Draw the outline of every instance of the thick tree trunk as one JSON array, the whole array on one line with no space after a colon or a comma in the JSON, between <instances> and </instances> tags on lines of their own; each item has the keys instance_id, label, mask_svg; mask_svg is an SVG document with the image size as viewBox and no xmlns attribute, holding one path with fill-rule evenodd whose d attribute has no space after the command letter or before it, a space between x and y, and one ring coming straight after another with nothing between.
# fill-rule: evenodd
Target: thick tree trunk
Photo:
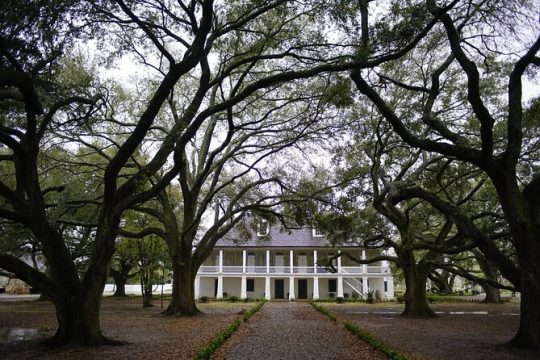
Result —
<instances>
[{"instance_id":1,"label":"thick tree trunk","mask_svg":"<svg viewBox=\"0 0 540 360\"><path fill-rule=\"evenodd\" d=\"M149 274L145 271L141 277L141 283L143 302L143 308L149 307L153 307L152 301L153 297L152 288L151 278Z\"/></svg>"},{"instance_id":2,"label":"thick tree trunk","mask_svg":"<svg viewBox=\"0 0 540 360\"><path fill-rule=\"evenodd\" d=\"M65 346L87 346L121 344L121 342L104 337L101 331L100 324L99 311L94 308L96 301L81 301L79 298L73 297L62 302L55 302L56 311L58 324L58 328L54 336L43 343L45 345L54 347ZM90 299L93 295L87 295L86 299Z\"/></svg>"},{"instance_id":3,"label":"thick tree trunk","mask_svg":"<svg viewBox=\"0 0 540 360\"><path fill-rule=\"evenodd\" d=\"M485 303L492 303L496 304L497 303L501 303L501 296L500 291L499 289L489 285L484 285L483 288L485 292L485 299L482 301Z\"/></svg>"},{"instance_id":4,"label":"thick tree trunk","mask_svg":"<svg viewBox=\"0 0 540 360\"><path fill-rule=\"evenodd\" d=\"M490 173L490 175L498 194L500 202L511 230L517 252L520 284L519 285L521 295L520 310L520 325L518 331L510 343L512 347L540 349L540 244L537 237L540 232L540 198L536 185L540 178L535 178L521 193L515 176L508 174L507 169L498 169L502 171Z\"/></svg>"},{"instance_id":5,"label":"thick tree trunk","mask_svg":"<svg viewBox=\"0 0 540 360\"><path fill-rule=\"evenodd\" d=\"M540 290L539 286L540 278L539 273L540 265L537 261L536 265L533 263L521 264L520 268L521 272L521 279L522 283L521 290L520 315L520 325L517 333L511 341L509 345L522 348L540 349ZM540 254L531 254L530 258L534 257L534 255L538 256Z\"/></svg>"},{"instance_id":6,"label":"thick tree trunk","mask_svg":"<svg viewBox=\"0 0 540 360\"><path fill-rule=\"evenodd\" d=\"M429 271L424 264L416 264L413 252L411 252L402 258L406 289L404 296L405 306L402 316L418 318L435 317L435 313L431 309L427 300L426 289L426 285Z\"/></svg>"},{"instance_id":7,"label":"thick tree trunk","mask_svg":"<svg viewBox=\"0 0 540 360\"><path fill-rule=\"evenodd\" d=\"M113 295L111 296L118 297L127 297L125 290L125 286L127 282L127 278L119 274L117 274L112 272L111 276L112 276L115 283L115 291Z\"/></svg>"},{"instance_id":8,"label":"thick tree trunk","mask_svg":"<svg viewBox=\"0 0 540 360\"><path fill-rule=\"evenodd\" d=\"M170 315L195 315L201 312L197 308L194 297L194 286L195 272L192 265L191 253L187 255L177 256L173 257L173 289L171 301L163 314Z\"/></svg>"}]
</instances>

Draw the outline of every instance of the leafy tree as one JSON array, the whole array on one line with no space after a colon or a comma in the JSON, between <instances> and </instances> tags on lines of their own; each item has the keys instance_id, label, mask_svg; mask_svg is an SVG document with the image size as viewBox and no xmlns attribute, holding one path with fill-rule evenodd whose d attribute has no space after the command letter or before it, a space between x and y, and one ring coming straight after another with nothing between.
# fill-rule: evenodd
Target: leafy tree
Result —
<instances>
[{"instance_id":1,"label":"leafy tree","mask_svg":"<svg viewBox=\"0 0 540 360\"><path fill-rule=\"evenodd\" d=\"M536 37L525 44L525 49L505 57L496 50L501 48L503 32L509 28L509 22L501 22L502 18L518 20L517 15L530 12L523 4L488 2L473 9L440 7L433 1L427 1L424 9L437 18L442 30L436 33L436 41L425 54L444 54L448 57L432 70L424 68L429 86L417 86L406 81L390 81L385 84L414 94L422 105L421 109L405 113L395 110L375 84L377 79L392 79L392 74L372 78L358 70L354 70L351 76L358 90L372 102L405 142L413 147L440 154L474 165L483 171L493 184L510 230L518 260L516 264L499 252L491 241L477 232L470 219L445 202L440 202L430 195L411 189L407 197L418 195L434 204L457 224L483 246L483 253L522 291L520 327L511 344L520 347L540 347L539 269L537 233L539 229L538 218L538 179L533 166L527 164L530 154L527 149L537 149L537 137L529 138L524 119L522 79L528 69L539 64L540 37ZM451 94L465 102L452 113L440 113L439 109L446 99L452 100ZM489 93L485 85L489 81L507 83L495 88L504 90L506 98ZM485 35L495 30L495 41L483 41ZM497 29L492 28L494 23L501 24ZM533 29L527 37L537 32ZM517 28L512 26L510 32Z\"/></svg>"}]
</instances>

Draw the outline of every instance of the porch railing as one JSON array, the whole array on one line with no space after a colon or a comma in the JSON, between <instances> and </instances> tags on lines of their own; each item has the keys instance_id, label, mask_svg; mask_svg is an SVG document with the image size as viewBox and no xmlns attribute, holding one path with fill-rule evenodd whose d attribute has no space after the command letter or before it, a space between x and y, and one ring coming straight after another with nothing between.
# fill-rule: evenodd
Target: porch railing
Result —
<instances>
[{"instance_id":1,"label":"porch railing","mask_svg":"<svg viewBox=\"0 0 540 360\"><path fill-rule=\"evenodd\" d=\"M246 274L296 274L331 274L331 272L321 267L314 268L313 266L296 266L292 268L289 266L269 266L267 272L267 266L254 266L248 265L246 268ZM365 272L363 266L352 266L350 267L341 267L341 274L367 275L368 274L389 274L391 270L387 267L367 266ZM222 266L221 274L243 274L243 266ZM201 266L198 273L211 274L216 274L220 273L219 266Z\"/></svg>"}]
</instances>

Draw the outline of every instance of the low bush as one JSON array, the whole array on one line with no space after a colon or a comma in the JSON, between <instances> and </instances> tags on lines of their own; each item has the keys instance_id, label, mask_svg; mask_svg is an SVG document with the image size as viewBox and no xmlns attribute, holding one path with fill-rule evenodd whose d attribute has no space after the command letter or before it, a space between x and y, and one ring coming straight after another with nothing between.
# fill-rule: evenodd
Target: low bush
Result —
<instances>
[{"instance_id":1,"label":"low bush","mask_svg":"<svg viewBox=\"0 0 540 360\"><path fill-rule=\"evenodd\" d=\"M384 353L392 360L406 360L406 357L402 354L392 349L388 346L382 342L377 339L366 331L360 328L351 322L345 322L344 327L350 332L370 345L371 347Z\"/></svg>"},{"instance_id":2,"label":"low bush","mask_svg":"<svg viewBox=\"0 0 540 360\"><path fill-rule=\"evenodd\" d=\"M257 312L259 311L266 302L266 300L263 300L253 307L245 312L243 315L243 320L244 322L248 320L250 318Z\"/></svg>"},{"instance_id":3,"label":"low bush","mask_svg":"<svg viewBox=\"0 0 540 360\"><path fill-rule=\"evenodd\" d=\"M238 301L240 299L236 296L230 296L228 299L229 302L234 303Z\"/></svg>"},{"instance_id":4,"label":"low bush","mask_svg":"<svg viewBox=\"0 0 540 360\"><path fill-rule=\"evenodd\" d=\"M210 298L207 296L203 296L199 298L199 302L204 303L205 303L209 302Z\"/></svg>"},{"instance_id":5,"label":"low bush","mask_svg":"<svg viewBox=\"0 0 540 360\"><path fill-rule=\"evenodd\" d=\"M206 360L210 359L212 355L225 341L231 337L234 332L238 330L242 322L241 320L237 318L226 329L219 334L207 345L199 350L196 355L194 359L199 360ZM250 318L258 311L259 311L266 302L267 301L261 301L256 305L252 308L244 312L242 318L244 322Z\"/></svg>"},{"instance_id":6,"label":"low bush","mask_svg":"<svg viewBox=\"0 0 540 360\"><path fill-rule=\"evenodd\" d=\"M337 318L335 314L329 311L321 305L318 304L312 301L309 302L315 310L325 315L331 320L335 322L337 321Z\"/></svg>"},{"instance_id":7,"label":"low bush","mask_svg":"<svg viewBox=\"0 0 540 360\"><path fill-rule=\"evenodd\" d=\"M196 360L205 360L210 359L212 355L215 351L220 346L240 327L241 323L240 319L235 319L232 324L228 326L225 330L216 336L209 344L202 348L198 351L195 357Z\"/></svg>"}]
</instances>

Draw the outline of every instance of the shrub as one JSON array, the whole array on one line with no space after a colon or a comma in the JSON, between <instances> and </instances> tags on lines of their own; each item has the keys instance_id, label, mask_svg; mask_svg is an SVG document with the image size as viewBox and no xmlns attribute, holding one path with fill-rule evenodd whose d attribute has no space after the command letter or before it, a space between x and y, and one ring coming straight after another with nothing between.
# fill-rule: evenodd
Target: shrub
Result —
<instances>
[{"instance_id":1,"label":"shrub","mask_svg":"<svg viewBox=\"0 0 540 360\"><path fill-rule=\"evenodd\" d=\"M236 296L231 296L228 298L228 302L229 301L233 303L238 301L240 299Z\"/></svg>"},{"instance_id":2,"label":"shrub","mask_svg":"<svg viewBox=\"0 0 540 360\"><path fill-rule=\"evenodd\" d=\"M366 299L366 302L371 304L375 302L374 292L375 293L373 290L369 290L371 291L368 291Z\"/></svg>"},{"instance_id":3,"label":"shrub","mask_svg":"<svg viewBox=\"0 0 540 360\"><path fill-rule=\"evenodd\" d=\"M336 299L336 303L340 304L345 302L345 299L342 297L337 297Z\"/></svg>"},{"instance_id":4,"label":"shrub","mask_svg":"<svg viewBox=\"0 0 540 360\"><path fill-rule=\"evenodd\" d=\"M316 302L311 301L309 302L315 310L325 315L331 320L335 322L337 321L337 319L336 315L329 311L321 305L314 303Z\"/></svg>"},{"instance_id":5,"label":"shrub","mask_svg":"<svg viewBox=\"0 0 540 360\"><path fill-rule=\"evenodd\" d=\"M374 337L370 333L360 328L351 322L347 322L343 324L347 330L361 339L370 345L371 347L384 353L392 360L406 360L406 357L402 354L392 349L385 344Z\"/></svg>"},{"instance_id":6,"label":"shrub","mask_svg":"<svg viewBox=\"0 0 540 360\"><path fill-rule=\"evenodd\" d=\"M199 350L196 355L194 359L199 360L206 360L210 359L212 355L227 339L231 337L234 332L239 328L242 322L241 320L237 318L224 331L219 334L207 345ZM262 301L252 308L244 312L243 317L244 322L248 320L254 314L262 308L266 301Z\"/></svg>"},{"instance_id":7,"label":"shrub","mask_svg":"<svg viewBox=\"0 0 540 360\"><path fill-rule=\"evenodd\" d=\"M235 319L232 324L227 327L224 331L219 334L206 346L200 349L197 353L195 357L196 360L206 360L210 358L216 349L220 346L240 327L241 323L240 319Z\"/></svg>"},{"instance_id":8,"label":"shrub","mask_svg":"<svg viewBox=\"0 0 540 360\"><path fill-rule=\"evenodd\" d=\"M248 320L257 312L259 311L266 302L266 300L264 300L260 302L252 308L246 311L243 315L243 320L244 322Z\"/></svg>"},{"instance_id":9,"label":"shrub","mask_svg":"<svg viewBox=\"0 0 540 360\"><path fill-rule=\"evenodd\" d=\"M210 300L208 296L203 296L199 298L199 302L204 303L210 302L208 301Z\"/></svg>"}]
</instances>

